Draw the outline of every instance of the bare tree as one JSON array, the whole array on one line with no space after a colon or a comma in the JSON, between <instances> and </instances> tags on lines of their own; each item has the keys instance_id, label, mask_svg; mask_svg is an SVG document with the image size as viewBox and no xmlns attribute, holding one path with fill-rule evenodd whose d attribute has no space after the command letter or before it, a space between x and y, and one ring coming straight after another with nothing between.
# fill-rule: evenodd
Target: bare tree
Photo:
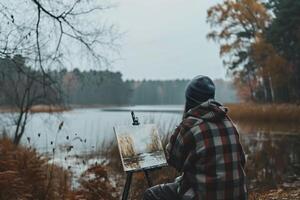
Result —
<instances>
[{"instance_id":1,"label":"bare tree","mask_svg":"<svg viewBox=\"0 0 300 200\"><path fill-rule=\"evenodd\" d=\"M113 26L104 24L101 20L103 11L111 7L101 4L99 0L18 0L10 1L0 0L0 57L2 62L1 77L1 99L18 109L18 113L14 121L16 126L14 137L15 144L19 143L23 135L31 107L37 104L53 104L61 101L60 89L55 78L51 73L51 69L70 66L86 64L102 66L110 65L110 61L109 57L111 50L117 50L115 43L118 35Z\"/></svg>"},{"instance_id":2,"label":"bare tree","mask_svg":"<svg viewBox=\"0 0 300 200\"><path fill-rule=\"evenodd\" d=\"M2 101L1 103L13 109L13 125L15 125L13 140L15 144L19 144L22 137L24 133L30 111L34 105L43 104L50 105L54 105L62 103L61 92L56 88L58 88L53 81L49 79L45 79L44 75L39 71L33 70L25 65L25 60L21 55L17 55L12 58L8 57L0 60L0 98ZM30 77L34 77L34 79Z\"/></svg>"},{"instance_id":3,"label":"bare tree","mask_svg":"<svg viewBox=\"0 0 300 200\"><path fill-rule=\"evenodd\" d=\"M0 28L1 32L0 39L0 55L12 55L19 54L25 57L31 64L39 68L45 75L47 69L59 66L73 65L72 60L76 62L82 60L88 61L93 60L98 64L103 66L109 64L109 62L107 50L116 50L115 41L118 37L114 27L101 22L101 11L112 7L100 5L98 0L22 0L8 1L0 0L0 13L1 23ZM79 54L83 56L78 60Z\"/></svg>"}]
</instances>

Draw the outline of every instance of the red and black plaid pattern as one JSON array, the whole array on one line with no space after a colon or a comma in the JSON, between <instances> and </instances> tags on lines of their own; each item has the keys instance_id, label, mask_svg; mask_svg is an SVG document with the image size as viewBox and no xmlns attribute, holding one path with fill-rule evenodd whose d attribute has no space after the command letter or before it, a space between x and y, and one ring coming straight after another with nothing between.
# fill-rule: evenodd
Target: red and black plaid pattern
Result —
<instances>
[{"instance_id":1,"label":"red and black plaid pattern","mask_svg":"<svg viewBox=\"0 0 300 200\"><path fill-rule=\"evenodd\" d=\"M226 199L230 200L239 199L247 199L247 192L244 168L245 164L245 158L243 150L239 140L239 135L235 126L226 114L227 110L220 104L215 101L208 101L189 111L185 115L183 120L173 133L167 146L167 155L169 164L176 168L179 172L183 172L181 183L181 190L185 191L190 188L193 189L197 199L206 199L210 200L219 199Z\"/></svg>"}]
</instances>

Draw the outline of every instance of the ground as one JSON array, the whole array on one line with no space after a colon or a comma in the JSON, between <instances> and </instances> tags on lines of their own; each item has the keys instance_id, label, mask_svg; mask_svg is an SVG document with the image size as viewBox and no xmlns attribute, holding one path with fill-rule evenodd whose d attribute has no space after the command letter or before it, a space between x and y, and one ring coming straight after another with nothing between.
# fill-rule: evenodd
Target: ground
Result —
<instances>
[{"instance_id":1,"label":"ground","mask_svg":"<svg viewBox=\"0 0 300 200\"><path fill-rule=\"evenodd\" d=\"M286 188L284 189L280 188L278 189L270 190L262 192L250 192L250 196L249 200L300 200L300 188Z\"/></svg>"}]
</instances>

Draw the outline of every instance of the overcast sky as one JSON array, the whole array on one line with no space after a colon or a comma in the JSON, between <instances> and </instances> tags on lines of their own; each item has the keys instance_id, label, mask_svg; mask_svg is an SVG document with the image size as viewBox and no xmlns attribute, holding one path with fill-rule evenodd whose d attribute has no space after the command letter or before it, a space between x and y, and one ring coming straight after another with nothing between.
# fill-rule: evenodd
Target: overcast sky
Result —
<instances>
[{"instance_id":1,"label":"overcast sky","mask_svg":"<svg viewBox=\"0 0 300 200\"><path fill-rule=\"evenodd\" d=\"M206 10L211 6L221 1L219 0L129 0L114 0L118 2L118 6L109 12L106 17L119 27L120 31L126 33L122 36L121 43L121 59L110 68L115 71L121 71L125 79L168 79L185 78L189 79L199 74L207 75L213 78L225 78L226 73L219 56L218 45L212 41L206 40L206 35L210 30L209 26L206 22Z\"/></svg>"}]
</instances>

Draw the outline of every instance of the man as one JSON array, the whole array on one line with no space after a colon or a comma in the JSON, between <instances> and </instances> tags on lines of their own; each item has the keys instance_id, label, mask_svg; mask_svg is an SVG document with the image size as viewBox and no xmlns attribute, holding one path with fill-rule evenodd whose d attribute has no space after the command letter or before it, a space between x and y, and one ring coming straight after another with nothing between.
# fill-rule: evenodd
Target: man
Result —
<instances>
[{"instance_id":1,"label":"man","mask_svg":"<svg viewBox=\"0 0 300 200\"><path fill-rule=\"evenodd\" d=\"M246 179L244 170L245 162L245 156L239 140L239 135L235 126L227 115L227 109L214 100L215 91L215 87L211 79L205 76L196 76L188 85L185 92L186 100L185 110L182 121L172 134L167 149L167 158L169 165L173 166L177 171L182 173L182 176L176 179L175 183L164 184L152 187L147 190L144 195L144 200L174 200L178 199L205 200L223 199L234 200L242 200L247 199Z\"/></svg>"}]
</instances>

